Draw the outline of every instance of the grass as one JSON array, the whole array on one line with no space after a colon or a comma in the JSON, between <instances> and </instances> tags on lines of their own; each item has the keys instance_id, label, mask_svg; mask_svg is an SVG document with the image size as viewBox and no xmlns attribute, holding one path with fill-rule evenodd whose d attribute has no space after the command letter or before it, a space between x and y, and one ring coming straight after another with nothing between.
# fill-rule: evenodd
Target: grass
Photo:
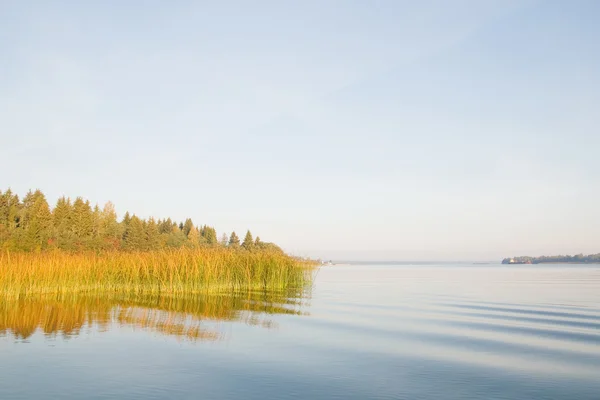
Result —
<instances>
[{"instance_id":1,"label":"grass","mask_svg":"<svg viewBox=\"0 0 600 400\"><path fill-rule=\"evenodd\" d=\"M267 250L254 251L234 250L226 248L204 248L200 249L178 249L149 252L137 252L71 253L58 250L34 253L18 253L0 252L0 295L4 298L20 298L35 294L97 293L113 293L178 294L226 291L259 290L279 290L304 287L311 282L313 263L296 259L279 252Z\"/></svg>"}]
</instances>

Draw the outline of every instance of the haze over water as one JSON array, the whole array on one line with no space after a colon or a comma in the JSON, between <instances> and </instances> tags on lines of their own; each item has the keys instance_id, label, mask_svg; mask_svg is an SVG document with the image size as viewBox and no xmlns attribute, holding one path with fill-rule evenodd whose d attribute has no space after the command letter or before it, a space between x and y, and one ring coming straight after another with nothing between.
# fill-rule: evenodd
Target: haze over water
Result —
<instances>
[{"instance_id":1,"label":"haze over water","mask_svg":"<svg viewBox=\"0 0 600 400\"><path fill-rule=\"evenodd\" d=\"M406 399L597 399L600 388L600 270L595 266L554 265L516 266L454 264L382 265L366 264L320 268L312 291L283 294L256 293L232 297L205 297L130 299L45 300L18 304L0 304L0 377L0 399L78 398L107 399L217 398Z\"/></svg>"}]
</instances>

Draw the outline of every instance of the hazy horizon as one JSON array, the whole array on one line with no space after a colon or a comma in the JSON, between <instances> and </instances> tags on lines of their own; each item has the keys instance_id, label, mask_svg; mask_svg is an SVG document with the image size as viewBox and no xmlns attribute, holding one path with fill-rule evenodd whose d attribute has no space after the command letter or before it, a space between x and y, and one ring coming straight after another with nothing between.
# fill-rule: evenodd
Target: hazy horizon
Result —
<instances>
[{"instance_id":1,"label":"hazy horizon","mask_svg":"<svg viewBox=\"0 0 600 400\"><path fill-rule=\"evenodd\" d=\"M598 253L600 233L600 159L596 156L600 147L600 44L599 1L465 1L411 2L392 1L220 2L79 2L5 1L0 4L0 128L2 141L0 189L10 188L21 196L31 189L42 189L52 207L59 196L83 197L101 205L112 200L121 216L128 210L142 217L170 218L214 226L219 234L250 230L266 241L274 241L293 254L330 259L432 261L497 261L508 256Z\"/></svg>"}]
</instances>

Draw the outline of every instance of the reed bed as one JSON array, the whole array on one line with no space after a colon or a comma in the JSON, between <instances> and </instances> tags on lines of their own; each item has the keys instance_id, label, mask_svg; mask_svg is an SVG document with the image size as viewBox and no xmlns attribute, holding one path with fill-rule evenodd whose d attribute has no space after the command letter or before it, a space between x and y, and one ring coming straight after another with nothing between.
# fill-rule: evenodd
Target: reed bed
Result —
<instances>
[{"instance_id":1,"label":"reed bed","mask_svg":"<svg viewBox=\"0 0 600 400\"><path fill-rule=\"evenodd\" d=\"M35 294L96 293L127 293L176 294L227 291L256 290L279 290L304 287L311 282L313 263L296 259L279 252L268 250L248 251L223 248L162 250L150 252L135 252L73 253L56 250L36 253L18 253L0 252L0 296L17 298Z\"/></svg>"}]
</instances>

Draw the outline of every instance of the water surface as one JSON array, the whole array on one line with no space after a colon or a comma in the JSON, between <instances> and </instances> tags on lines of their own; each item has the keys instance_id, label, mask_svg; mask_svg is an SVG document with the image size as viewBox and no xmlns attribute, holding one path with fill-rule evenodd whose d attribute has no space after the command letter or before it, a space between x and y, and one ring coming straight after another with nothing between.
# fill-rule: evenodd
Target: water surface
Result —
<instances>
[{"instance_id":1,"label":"water surface","mask_svg":"<svg viewBox=\"0 0 600 400\"><path fill-rule=\"evenodd\" d=\"M165 297L123 296L46 298L0 303L0 399L83 398L95 399L232 398L259 399L271 398L348 399L600 399L600 269L596 266L553 265L549 266L427 265L361 265L322 267L310 292L242 293L232 296L207 296Z\"/></svg>"}]
</instances>

